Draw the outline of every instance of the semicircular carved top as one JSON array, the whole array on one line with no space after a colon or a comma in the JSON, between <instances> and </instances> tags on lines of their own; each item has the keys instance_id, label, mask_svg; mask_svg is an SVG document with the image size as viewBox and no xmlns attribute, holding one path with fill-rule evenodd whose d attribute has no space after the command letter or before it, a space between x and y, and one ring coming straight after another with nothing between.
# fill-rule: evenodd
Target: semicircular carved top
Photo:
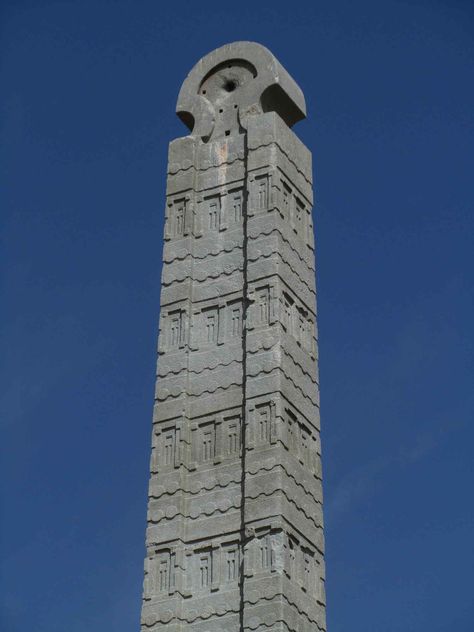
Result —
<instances>
[{"instance_id":1,"label":"semicircular carved top","mask_svg":"<svg viewBox=\"0 0 474 632\"><path fill-rule=\"evenodd\" d=\"M269 50L259 44L251 42L236 42L224 46L208 54L197 63L185 80L179 93L176 111L178 115L190 130L192 136L199 137L206 142L211 139L232 135L247 127L247 120L249 116L265 112L276 111L289 127L306 117L306 106L302 91Z\"/></svg>"}]
</instances>

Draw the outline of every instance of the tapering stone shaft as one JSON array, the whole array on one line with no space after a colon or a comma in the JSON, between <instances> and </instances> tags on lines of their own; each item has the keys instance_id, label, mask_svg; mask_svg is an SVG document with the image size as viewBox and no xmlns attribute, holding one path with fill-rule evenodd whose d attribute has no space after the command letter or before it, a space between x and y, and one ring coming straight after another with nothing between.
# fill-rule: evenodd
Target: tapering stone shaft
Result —
<instances>
[{"instance_id":1,"label":"tapering stone shaft","mask_svg":"<svg viewBox=\"0 0 474 632\"><path fill-rule=\"evenodd\" d=\"M325 630L324 562L314 246L312 216L312 179L311 154L289 127L305 116L305 101L300 89L267 49L255 43L237 42L218 49L201 59L183 83L176 111L191 133L170 143L169 154L157 380L151 454L142 628L147 631L244 632Z\"/></svg>"}]
</instances>

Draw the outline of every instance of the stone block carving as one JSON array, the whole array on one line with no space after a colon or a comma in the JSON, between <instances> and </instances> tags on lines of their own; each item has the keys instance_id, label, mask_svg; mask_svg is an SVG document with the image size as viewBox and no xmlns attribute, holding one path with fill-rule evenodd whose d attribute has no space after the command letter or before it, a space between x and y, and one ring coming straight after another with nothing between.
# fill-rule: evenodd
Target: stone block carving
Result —
<instances>
[{"instance_id":1,"label":"stone block carving","mask_svg":"<svg viewBox=\"0 0 474 632\"><path fill-rule=\"evenodd\" d=\"M290 128L306 114L302 91L268 50L252 42L238 42L221 47L200 60L183 83L176 110L190 134L170 142L167 187L157 376L151 452L142 630L177 632L312 631L325 629L324 560L314 246L313 234L311 154Z\"/></svg>"}]
</instances>

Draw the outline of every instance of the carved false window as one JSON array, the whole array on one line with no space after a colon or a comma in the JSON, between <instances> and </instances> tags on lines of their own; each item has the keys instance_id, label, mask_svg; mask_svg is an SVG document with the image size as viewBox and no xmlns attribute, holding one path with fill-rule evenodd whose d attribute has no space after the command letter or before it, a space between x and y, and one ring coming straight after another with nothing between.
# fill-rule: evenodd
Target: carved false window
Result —
<instances>
[{"instance_id":1,"label":"carved false window","mask_svg":"<svg viewBox=\"0 0 474 632\"><path fill-rule=\"evenodd\" d=\"M268 175L264 175L255 177L256 197L256 211L263 211L267 210L268 206L269 196L269 182Z\"/></svg>"},{"instance_id":2,"label":"carved false window","mask_svg":"<svg viewBox=\"0 0 474 632\"><path fill-rule=\"evenodd\" d=\"M167 346L169 350L171 350L179 348L183 342L184 338L183 323L183 312L179 310L168 313L168 319Z\"/></svg>"},{"instance_id":3,"label":"carved false window","mask_svg":"<svg viewBox=\"0 0 474 632\"><path fill-rule=\"evenodd\" d=\"M218 341L219 317L219 310L216 308L210 308L203 311L204 339L205 344L216 344Z\"/></svg>"},{"instance_id":4,"label":"carved false window","mask_svg":"<svg viewBox=\"0 0 474 632\"><path fill-rule=\"evenodd\" d=\"M230 336L233 338L241 336L242 332L242 308L240 303L235 305L235 303L230 305Z\"/></svg>"},{"instance_id":5,"label":"carved false window","mask_svg":"<svg viewBox=\"0 0 474 632\"><path fill-rule=\"evenodd\" d=\"M206 551L199 554L199 588L206 588L211 586L212 580L212 555L211 551Z\"/></svg>"},{"instance_id":6,"label":"carved false window","mask_svg":"<svg viewBox=\"0 0 474 632\"><path fill-rule=\"evenodd\" d=\"M291 334L293 329L292 325L293 315L293 305L294 301L287 293L283 293L283 306L282 323L287 333Z\"/></svg>"},{"instance_id":7,"label":"carved false window","mask_svg":"<svg viewBox=\"0 0 474 632\"><path fill-rule=\"evenodd\" d=\"M242 190L234 190L229 193L230 199L230 213L231 221L236 224L240 223L242 219Z\"/></svg>"},{"instance_id":8,"label":"carved false window","mask_svg":"<svg viewBox=\"0 0 474 632\"><path fill-rule=\"evenodd\" d=\"M257 439L258 443L270 443L271 425L271 410L269 404L264 404L256 408L256 431Z\"/></svg>"},{"instance_id":9,"label":"carved false window","mask_svg":"<svg viewBox=\"0 0 474 632\"><path fill-rule=\"evenodd\" d=\"M175 461L176 439L176 433L175 429L170 429L162 433L162 461L164 466L173 466Z\"/></svg>"},{"instance_id":10,"label":"carved false window","mask_svg":"<svg viewBox=\"0 0 474 632\"><path fill-rule=\"evenodd\" d=\"M271 569L273 562L273 555L271 543L271 537L269 533L265 535L260 537L259 542L259 565L262 570Z\"/></svg>"},{"instance_id":11,"label":"carved false window","mask_svg":"<svg viewBox=\"0 0 474 632\"><path fill-rule=\"evenodd\" d=\"M312 581L314 556L312 552L308 549L303 548L302 551L303 564L302 567L302 580L301 585L304 590L307 591L312 587Z\"/></svg>"},{"instance_id":12,"label":"carved false window","mask_svg":"<svg viewBox=\"0 0 474 632\"><path fill-rule=\"evenodd\" d=\"M309 457L309 446L310 436L306 428L302 424L300 427L300 446L301 444L300 458L304 465L309 465L310 460Z\"/></svg>"},{"instance_id":13,"label":"carved false window","mask_svg":"<svg viewBox=\"0 0 474 632\"><path fill-rule=\"evenodd\" d=\"M303 583L306 588L309 584L310 575L311 571L311 559L308 553L304 553L303 556L303 561L304 579Z\"/></svg>"},{"instance_id":14,"label":"carved false window","mask_svg":"<svg viewBox=\"0 0 474 632\"><path fill-rule=\"evenodd\" d=\"M172 591L175 585L175 554L168 551L159 554L157 573L157 588L160 593Z\"/></svg>"},{"instance_id":15,"label":"carved false window","mask_svg":"<svg viewBox=\"0 0 474 632\"><path fill-rule=\"evenodd\" d=\"M287 428L287 447L290 452L294 451L295 445L295 437L296 433L297 421L295 416L289 409L285 409L285 413Z\"/></svg>"},{"instance_id":16,"label":"carved false window","mask_svg":"<svg viewBox=\"0 0 474 632\"><path fill-rule=\"evenodd\" d=\"M310 441L308 449L308 462L309 468L313 475L317 478L318 468L318 436L310 435Z\"/></svg>"},{"instance_id":17,"label":"carved false window","mask_svg":"<svg viewBox=\"0 0 474 632\"><path fill-rule=\"evenodd\" d=\"M301 236L305 236L306 222L306 211L304 205L300 199L297 196L295 199L295 229Z\"/></svg>"},{"instance_id":18,"label":"carved false window","mask_svg":"<svg viewBox=\"0 0 474 632\"><path fill-rule=\"evenodd\" d=\"M240 418L238 417L227 420L227 452L228 456L231 456L240 453Z\"/></svg>"},{"instance_id":19,"label":"carved false window","mask_svg":"<svg viewBox=\"0 0 474 632\"><path fill-rule=\"evenodd\" d=\"M298 309L297 316L297 328L296 332L297 336L297 340L302 346L304 345L305 337L305 320L303 315L301 311L299 310Z\"/></svg>"},{"instance_id":20,"label":"carved false window","mask_svg":"<svg viewBox=\"0 0 474 632\"><path fill-rule=\"evenodd\" d=\"M225 580L229 582L237 580L239 575L239 551L237 545L233 545L225 550Z\"/></svg>"},{"instance_id":21,"label":"carved false window","mask_svg":"<svg viewBox=\"0 0 474 632\"><path fill-rule=\"evenodd\" d=\"M215 423L209 423L201 426L200 431L200 462L207 462L212 461L215 457Z\"/></svg>"},{"instance_id":22,"label":"carved false window","mask_svg":"<svg viewBox=\"0 0 474 632\"><path fill-rule=\"evenodd\" d=\"M288 447L291 452L294 448L295 442L295 433L296 423L290 416L288 419Z\"/></svg>"},{"instance_id":23,"label":"carved false window","mask_svg":"<svg viewBox=\"0 0 474 632\"><path fill-rule=\"evenodd\" d=\"M221 203L219 195L207 198L207 228L211 231L219 230L220 226Z\"/></svg>"},{"instance_id":24,"label":"carved false window","mask_svg":"<svg viewBox=\"0 0 474 632\"><path fill-rule=\"evenodd\" d=\"M157 472L163 469L179 467L181 455L180 450L180 427L170 426L164 428L160 425L157 425L153 434L154 438L153 441L155 446L152 452L152 457L151 466L153 472Z\"/></svg>"},{"instance_id":25,"label":"carved false window","mask_svg":"<svg viewBox=\"0 0 474 632\"><path fill-rule=\"evenodd\" d=\"M267 287L257 289L256 294L257 323L261 325L268 324L270 319L270 303L269 288Z\"/></svg>"},{"instance_id":26,"label":"carved false window","mask_svg":"<svg viewBox=\"0 0 474 632\"><path fill-rule=\"evenodd\" d=\"M183 236L185 231L186 211L186 198L182 198L173 201L170 205L169 216L170 230L168 234L175 238L179 238Z\"/></svg>"},{"instance_id":27,"label":"carved false window","mask_svg":"<svg viewBox=\"0 0 474 632\"><path fill-rule=\"evenodd\" d=\"M159 585L158 587L160 592L168 591L169 579L169 565L168 560L161 560L159 564L159 582L158 580Z\"/></svg>"},{"instance_id":28,"label":"carved false window","mask_svg":"<svg viewBox=\"0 0 474 632\"><path fill-rule=\"evenodd\" d=\"M288 543L288 558L289 556L288 565L288 573L291 578L295 577L296 567L296 555L297 545L295 539L290 536Z\"/></svg>"},{"instance_id":29,"label":"carved false window","mask_svg":"<svg viewBox=\"0 0 474 632\"><path fill-rule=\"evenodd\" d=\"M216 435L217 437L216 427L220 426L214 420L199 424L192 424L191 429L191 458L189 462L190 469L195 469L198 464L203 464L216 463L217 449Z\"/></svg>"},{"instance_id":30,"label":"carved false window","mask_svg":"<svg viewBox=\"0 0 474 632\"><path fill-rule=\"evenodd\" d=\"M170 347L174 347L178 346L181 338L181 316L182 315L178 314L171 317L170 328Z\"/></svg>"}]
</instances>

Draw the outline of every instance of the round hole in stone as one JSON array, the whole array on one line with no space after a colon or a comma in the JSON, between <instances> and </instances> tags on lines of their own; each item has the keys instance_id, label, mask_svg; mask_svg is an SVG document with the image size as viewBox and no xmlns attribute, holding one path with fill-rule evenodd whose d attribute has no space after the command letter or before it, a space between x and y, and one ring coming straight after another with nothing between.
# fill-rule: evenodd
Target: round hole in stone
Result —
<instances>
[{"instance_id":1,"label":"round hole in stone","mask_svg":"<svg viewBox=\"0 0 474 632\"><path fill-rule=\"evenodd\" d=\"M231 92L235 90L237 86L236 82L232 80L228 80L224 85L224 90L228 92Z\"/></svg>"}]
</instances>

